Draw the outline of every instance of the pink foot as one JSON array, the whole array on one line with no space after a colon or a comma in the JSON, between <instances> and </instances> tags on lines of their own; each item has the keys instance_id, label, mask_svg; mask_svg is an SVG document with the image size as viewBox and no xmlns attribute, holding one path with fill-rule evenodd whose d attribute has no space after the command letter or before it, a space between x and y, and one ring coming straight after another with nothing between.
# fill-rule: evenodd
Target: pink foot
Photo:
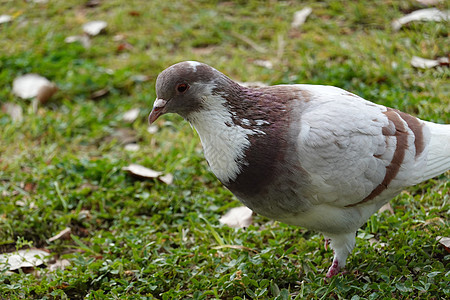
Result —
<instances>
[{"instance_id":1,"label":"pink foot","mask_svg":"<svg viewBox=\"0 0 450 300\"><path fill-rule=\"evenodd\" d=\"M332 266L329 269L326 275L327 278L330 278L338 274L340 270L338 261L336 260L337 259L333 260Z\"/></svg>"}]
</instances>

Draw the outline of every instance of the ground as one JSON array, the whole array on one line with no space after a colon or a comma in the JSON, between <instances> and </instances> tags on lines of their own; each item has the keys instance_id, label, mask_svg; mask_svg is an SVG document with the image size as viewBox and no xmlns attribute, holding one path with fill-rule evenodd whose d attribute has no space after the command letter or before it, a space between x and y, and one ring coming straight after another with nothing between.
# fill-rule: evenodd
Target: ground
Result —
<instances>
[{"instance_id":1,"label":"ground","mask_svg":"<svg viewBox=\"0 0 450 300\"><path fill-rule=\"evenodd\" d=\"M154 82L158 73L171 64L184 60L198 60L209 64L241 82L259 81L269 84L313 83L339 86L372 101L398 109L430 121L450 123L449 70L446 66L428 69L413 68L410 62L413 55L432 59L448 55L448 22L414 22L395 32L390 25L393 20L423 7L418 1L187 1L77 1L2 1L0 13L12 16L12 22L0 24L0 104L12 103L23 108L23 121L14 121L6 111L0 111L0 253L31 246L50 251L54 260L68 259L71 264L62 271L43 267L7 273L8 268L0 265L0 299L179 299L183 298L206 299L317 299L442 299L450 296L449 252L436 240L438 236L450 236L447 216L449 209L449 173L404 191L391 202L393 210L376 213L358 233L357 246L349 258L345 274L324 281L333 253L324 249L322 235L255 216L253 225L244 230L223 226L217 221L227 210L240 204L210 172L202 154L199 138L186 122L176 116L164 116L157 121L156 133L148 131L147 117L155 98ZM54 82L60 89L50 100L37 106L14 95L11 89L14 78L27 73L37 73ZM82 35L82 24L93 20L104 20L108 24L104 33L90 38L90 47L64 41L69 36ZM142 179L131 176L121 168L136 163L174 176L174 182L168 185L156 179ZM312 13L299 29L290 28L294 13L307 6L312 7ZM139 108L139 115L133 123L126 122L122 116L132 108ZM48 240L67 227L71 229L71 235L52 241ZM139 151L128 151L123 148L129 142L138 143ZM443 1L436 7L447 10Z\"/></svg>"}]
</instances>

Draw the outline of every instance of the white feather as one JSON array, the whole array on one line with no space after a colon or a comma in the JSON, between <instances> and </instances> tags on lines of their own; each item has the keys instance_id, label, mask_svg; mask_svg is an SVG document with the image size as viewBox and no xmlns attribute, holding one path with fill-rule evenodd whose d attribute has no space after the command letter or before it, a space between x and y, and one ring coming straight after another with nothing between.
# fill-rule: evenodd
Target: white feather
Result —
<instances>
[{"instance_id":1,"label":"white feather","mask_svg":"<svg viewBox=\"0 0 450 300\"><path fill-rule=\"evenodd\" d=\"M197 71L197 67L201 65L202 65L202 63L195 61L188 61L186 62L190 65L194 72L196 72Z\"/></svg>"},{"instance_id":2,"label":"white feather","mask_svg":"<svg viewBox=\"0 0 450 300\"><path fill-rule=\"evenodd\" d=\"M247 164L244 158L245 150L251 145L247 135L262 134L263 131L246 129L234 124L232 120L232 115L228 109L223 105L226 101L222 96L208 93L208 97L203 100L204 109L190 114L188 119L199 134L204 151L205 156L210 166L211 170L221 182L226 183L235 179L241 171L243 166Z\"/></svg>"},{"instance_id":3,"label":"white feather","mask_svg":"<svg viewBox=\"0 0 450 300\"><path fill-rule=\"evenodd\" d=\"M423 176L422 181L436 176L444 172L450 168L450 125L445 124L437 124L429 122L424 121L426 126L430 130L431 138L428 147L427 164Z\"/></svg>"}]
</instances>

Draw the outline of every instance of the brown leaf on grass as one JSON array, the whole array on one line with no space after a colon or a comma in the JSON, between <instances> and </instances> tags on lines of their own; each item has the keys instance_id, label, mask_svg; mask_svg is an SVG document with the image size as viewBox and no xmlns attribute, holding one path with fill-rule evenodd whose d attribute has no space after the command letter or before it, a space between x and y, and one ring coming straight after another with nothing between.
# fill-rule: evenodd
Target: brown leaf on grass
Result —
<instances>
[{"instance_id":1,"label":"brown leaf on grass","mask_svg":"<svg viewBox=\"0 0 450 300\"><path fill-rule=\"evenodd\" d=\"M104 31L107 26L107 24L105 21L97 20L96 21L92 21L85 23L82 27L84 32L89 35L91 36L95 36L99 34Z\"/></svg>"},{"instance_id":2,"label":"brown leaf on grass","mask_svg":"<svg viewBox=\"0 0 450 300\"><path fill-rule=\"evenodd\" d=\"M25 183L23 188L25 191L31 193L29 192L34 192L36 188L36 184L32 182L29 182Z\"/></svg>"},{"instance_id":3,"label":"brown leaf on grass","mask_svg":"<svg viewBox=\"0 0 450 300\"><path fill-rule=\"evenodd\" d=\"M449 12L441 11L436 8L427 8L423 9L417 10L400 18L393 21L392 26L393 30L397 31L398 30L405 25L411 22L418 21L429 21L440 22L444 21L449 20Z\"/></svg>"},{"instance_id":4,"label":"brown leaf on grass","mask_svg":"<svg viewBox=\"0 0 450 300\"><path fill-rule=\"evenodd\" d=\"M294 17L292 22L291 24L291 28L298 28L305 23L305 22L307 18L312 12L312 8L308 7L306 7L294 13Z\"/></svg>"},{"instance_id":5,"label":"brown leaf on grass","mask_svg":"<svg viewBox=\"0 0 450 300\"><path fill-rule=\"evenodd\" d=\"M223 224L227 225L233 228L244 228L250 226L252 222L252 219L253 211L248 208L245 206L240 206L242 207L238 207L230 209L226 214L222 216L219 220L220 223Z\"/></svg>"},{"instance_id":6,"label":"brown leaf on grass","mask_svg":"<svg viewBox=\"0 0 450 300\"><path fill-rule=\"evenodd\" d=\"M48 101L51 97L58 89L55 84L51 84L49 85L43 85L38 91L36 98L38 101L38 102L42 104Z\"/></svg>"},{"instance_id":7,"label":"brown leaf on grass","mask_svg":"<svg viewBox=\"0 0 450 300\"><path fill-rule=\"evenodd\" d=\"M70 238L71 228L69 227L67 227L61 231L57 234L50 238L48 240L49 243L55 241L55 240L64 239L68 239Z\"/></svg>"},{"instance_id":8,"label":"brown leaf on grass","mask_svg":"<svg viewBox=\"0 0 450 300\"><path fill-rule=\"evenodd\" d=\"M141 15L142 14L138 11L130 11L127 13L131 16L136 17Z\"/></svg>"},{"instance_id":9,"label":"brown leaf on grass","mask_svg":"<svg viewBox=\"0 0 450 300\"><path fill-rule=\"evenodd\" d=\"M449 66L449 58L447 57L442 57L435 59L427 59L415 56L413 56L410 63L413 67L418 68L427 69L439 66Z\"/></svg>"},{"instance_id":10,"label":"brown leaf on grass","mask_svg":"<svg viewBox=\"0 0 450 300\"><path fill-rule=\"evenodd\" d=\"M57 90L56 85L48 80L48 79L37 74L25 74L14 79L13 84L12 90L15 95L23 99L28 99L35 98L41 103L45 103Z\"/></svg>"},{"instance_id":11,"label":"brown leaf on grass","mask_svg":"<svg viewBox=\"0 0 450 300\"><path fill-rule=\"evenodd\" d=\"M445 249L446 251L450 253L450 239L449 237L445 237L439 236L436 238L440 245L442 245Z\"/></svg>"},{"instance_id":12,"label":"brown leaf on grass","mask_svg":"<svg viewBox=\"0 0 450 300\"><path fill-rule=\"evenodd\" d=\"M116 50L118 51L116 52L122 52L127 50L131 50L135 47L129 43L127 42L123 42L118 45Z\"/></svg>"},{"instance_id":13,"label":"brown leaf on grass","mask_svg":"<svg viewBox=\"0 0 450 300\"><path fill-rule=\"evenodd\" d=\"M48 259L50 255L48 252L42 249L30 248L32 249L19 250L15 252L10 253L6 253L0 254L0 265L8 265L9 270L16 270L22 268L33 268L45 264Z\"/></svg>"},{"instance_id":14,"label":"brown leaf on grass","mask_svg":"<svg viewBox=\"0 0 450 300\"><path fill-rule=\"evenodd\" d=\"M15 122L22 122L23 120L23 110L21 106L17 104L10 102L8 103L4 103L2 106L2 111L10 116L12 121Z\"/></svg>"}]
</instances>

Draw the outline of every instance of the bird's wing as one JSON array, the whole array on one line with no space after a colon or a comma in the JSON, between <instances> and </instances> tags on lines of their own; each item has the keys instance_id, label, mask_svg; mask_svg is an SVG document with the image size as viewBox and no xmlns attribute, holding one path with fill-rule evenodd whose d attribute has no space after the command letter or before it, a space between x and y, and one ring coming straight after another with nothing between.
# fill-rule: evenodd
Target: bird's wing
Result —
<instances>
[{"instance_id":1,"label":"bird's wing","mask_svg":"<svg viewBox=\"0 0 450 300\"><path fill-rule=\"evenodd\" d=\"M316 199L318 203L327 203L341 207L357 205L390 198L405 187L419 182L423 175L422 169L426 165L425 156L427 140L429 135L426 131L423 122L416 118L392 109L372 103L339 88L324 86L314 86L302 85L301 89L306 89L311 97L309 106L303 111L300 121L300 132L297 143L300 164L311 177L311 183L317 192ZM412 128L414 124L418 128Z\"/></svg>"}]
</instances>

